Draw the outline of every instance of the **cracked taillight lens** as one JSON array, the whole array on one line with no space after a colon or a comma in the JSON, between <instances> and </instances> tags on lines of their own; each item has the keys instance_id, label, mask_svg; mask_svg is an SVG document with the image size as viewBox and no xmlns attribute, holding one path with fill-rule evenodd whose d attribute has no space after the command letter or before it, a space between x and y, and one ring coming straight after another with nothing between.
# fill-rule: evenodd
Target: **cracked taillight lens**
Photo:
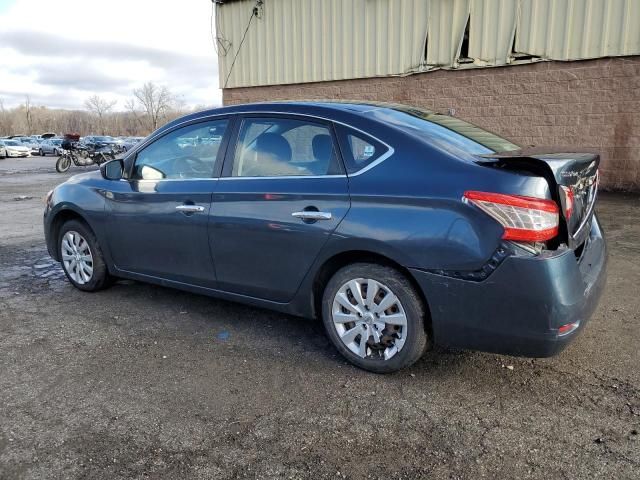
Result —
<instances>
[{"instance_id":1,"label":"cracked taillight lens","mask_svg":"<svg viewBox=\"0 0 640 480\"><path fill-rule=\"evenodd\" d=\"M564 198L564 214L567 221L570 219L573 212L574 206L574 192L572 186L560 186L561 191Z\"/></svg>"},{"instance_id":2,"label":"cracked taillight lens","mask_svg":"<svg viewBox=\"0 0 640 480\"><path fill-rule=\"evenodd\" d=\"M470 203L476 206L499 222L505 230L502 239L523 242L541 242L549 240L558 235L559 219L559 210L557 204L550 200L524 196L475 191L466 191L463 197L464 203Z\"/></svg>"}]
</instances>

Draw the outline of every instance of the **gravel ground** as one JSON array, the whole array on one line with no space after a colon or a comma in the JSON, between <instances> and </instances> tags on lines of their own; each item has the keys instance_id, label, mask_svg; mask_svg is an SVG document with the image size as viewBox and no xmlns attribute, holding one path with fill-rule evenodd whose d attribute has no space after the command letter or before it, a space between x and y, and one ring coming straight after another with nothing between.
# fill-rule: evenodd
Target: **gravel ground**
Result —
<instances>
[{"instance_id":1,"label":"gravel ground","mask_svg":"<svg viewBox=\"0 0 640 480\"><path fill-rule=\"evenodd\" d=\"M329 344L319 323L141 283L122 282L98 294L84 294L72 288L46 253L41 226L42 196L66 177L55 173L53 157L0 161L0 478L409 478L640 478L640 329L640 197L602 194L598 209L610 246L609 280L602 303L580 338L556 358L537 360L438 349L404 372L383 376L366 373L348 365Z\"/></svg>"}]
</instances>

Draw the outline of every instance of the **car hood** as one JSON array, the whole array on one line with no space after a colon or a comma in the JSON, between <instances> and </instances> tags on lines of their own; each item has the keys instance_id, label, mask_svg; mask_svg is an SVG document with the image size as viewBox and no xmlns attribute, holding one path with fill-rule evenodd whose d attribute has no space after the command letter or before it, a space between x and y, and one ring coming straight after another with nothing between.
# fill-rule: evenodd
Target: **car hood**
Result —
<instances>
[{"instance_id":1,"label":"car hood","mask_svg":"<svg viewBox=\"0 0 640 480\"><path fill-rule=\"evenodd\" d=\"M94 170L77 174L69 178L65 183L83 183L89 181L97 180L102 179L102 175L99 169L98 170Z\"/></svg>"},{"instance_id":2,"label":"car hood","mask_svg":"<svg viewBox=\"0 0 640 480\"><path fill-rule=\"evenodd\" d=\"M7 145L6 148L10 150L21 151L25 151L25 152L30 150L30 148L25 146L17 146Z\"/></svg>"}]
</instances>

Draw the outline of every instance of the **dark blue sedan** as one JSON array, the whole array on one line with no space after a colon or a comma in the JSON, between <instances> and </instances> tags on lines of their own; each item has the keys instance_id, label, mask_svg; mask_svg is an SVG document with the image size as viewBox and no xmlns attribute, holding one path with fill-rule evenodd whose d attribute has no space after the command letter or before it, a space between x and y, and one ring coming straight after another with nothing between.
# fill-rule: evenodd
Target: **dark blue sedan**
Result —
<instances>
[{"instance_id":1,"label":"dark blue sedan","mask_svg":"<svg viewBox=\"0 0 640 480\"><path fill-rule=\"evenodd\" d=\"M596 306L605 282L606 247L594 209L597 189L599 156L592 153L561 153L545 150L527 151L495 135L455 118L406 106L357 103L254 103L191 114L165 125L119 159L103 164L100 171L76 175L47 195L44 221L48 250L61 263L71 284L84 291L101 290L115 278L127 278L169 286L307 317L321 317L332 343L351 363L374 372L390 372L414 363L433 344L536 357L555 355L583 328Z\"/></svg>"}]
</instances>

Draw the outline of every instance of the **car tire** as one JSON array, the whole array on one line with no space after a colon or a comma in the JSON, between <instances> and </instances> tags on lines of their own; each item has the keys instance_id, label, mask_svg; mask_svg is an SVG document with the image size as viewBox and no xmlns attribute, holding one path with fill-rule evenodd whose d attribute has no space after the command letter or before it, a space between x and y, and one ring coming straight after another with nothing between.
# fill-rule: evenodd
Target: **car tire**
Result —
<instances>
[{"instance_id":1,"label":"car tire","mask_svg":"<svg viewBox=\"0 0 640 480\"><path fill-rule=\"evenodd\" d=\"M58 238L57 246L60 257L61 264L65 274L72 285L82 291L93 292L101 290L109 286L112 282L112 278L109 274L99 242L89 227L83 222L76 220L69 220L62 225Z\"/></svg>"},{"instance_id":2,"label":"car tire","mask_svg":"<svg viewBox=\"0 0 640 480\"><path fill-rule=\"evenodd\" d=\"M46 156L46 155L41 148L39 151L39 156L43 157Z\"/></svg>"},{"instance_id":3,"label":"car tire","mask_svg":"<svg viewBox=\"0 0 640 480\"><path fill-rule=\"evenodd\" d=\"M397 371L414 363L425 353L427 345L427 334L425 328L425 306L419 295L405 275L393 268L373 263L355 263L342 268L334 274L325 287L322 300L322 318L328 336L340 353L349 361L362 369L377 373L387 373ZM369 288L375 288L372 299L368 298ZM367 340L363 348L363 335L367 335ZM359 291L358 295L353 295L353 288ZM345 298L351 306L344 307ZM363 333L359 335L357 329L361 329Z\"/></svg>"}]
</instances>

